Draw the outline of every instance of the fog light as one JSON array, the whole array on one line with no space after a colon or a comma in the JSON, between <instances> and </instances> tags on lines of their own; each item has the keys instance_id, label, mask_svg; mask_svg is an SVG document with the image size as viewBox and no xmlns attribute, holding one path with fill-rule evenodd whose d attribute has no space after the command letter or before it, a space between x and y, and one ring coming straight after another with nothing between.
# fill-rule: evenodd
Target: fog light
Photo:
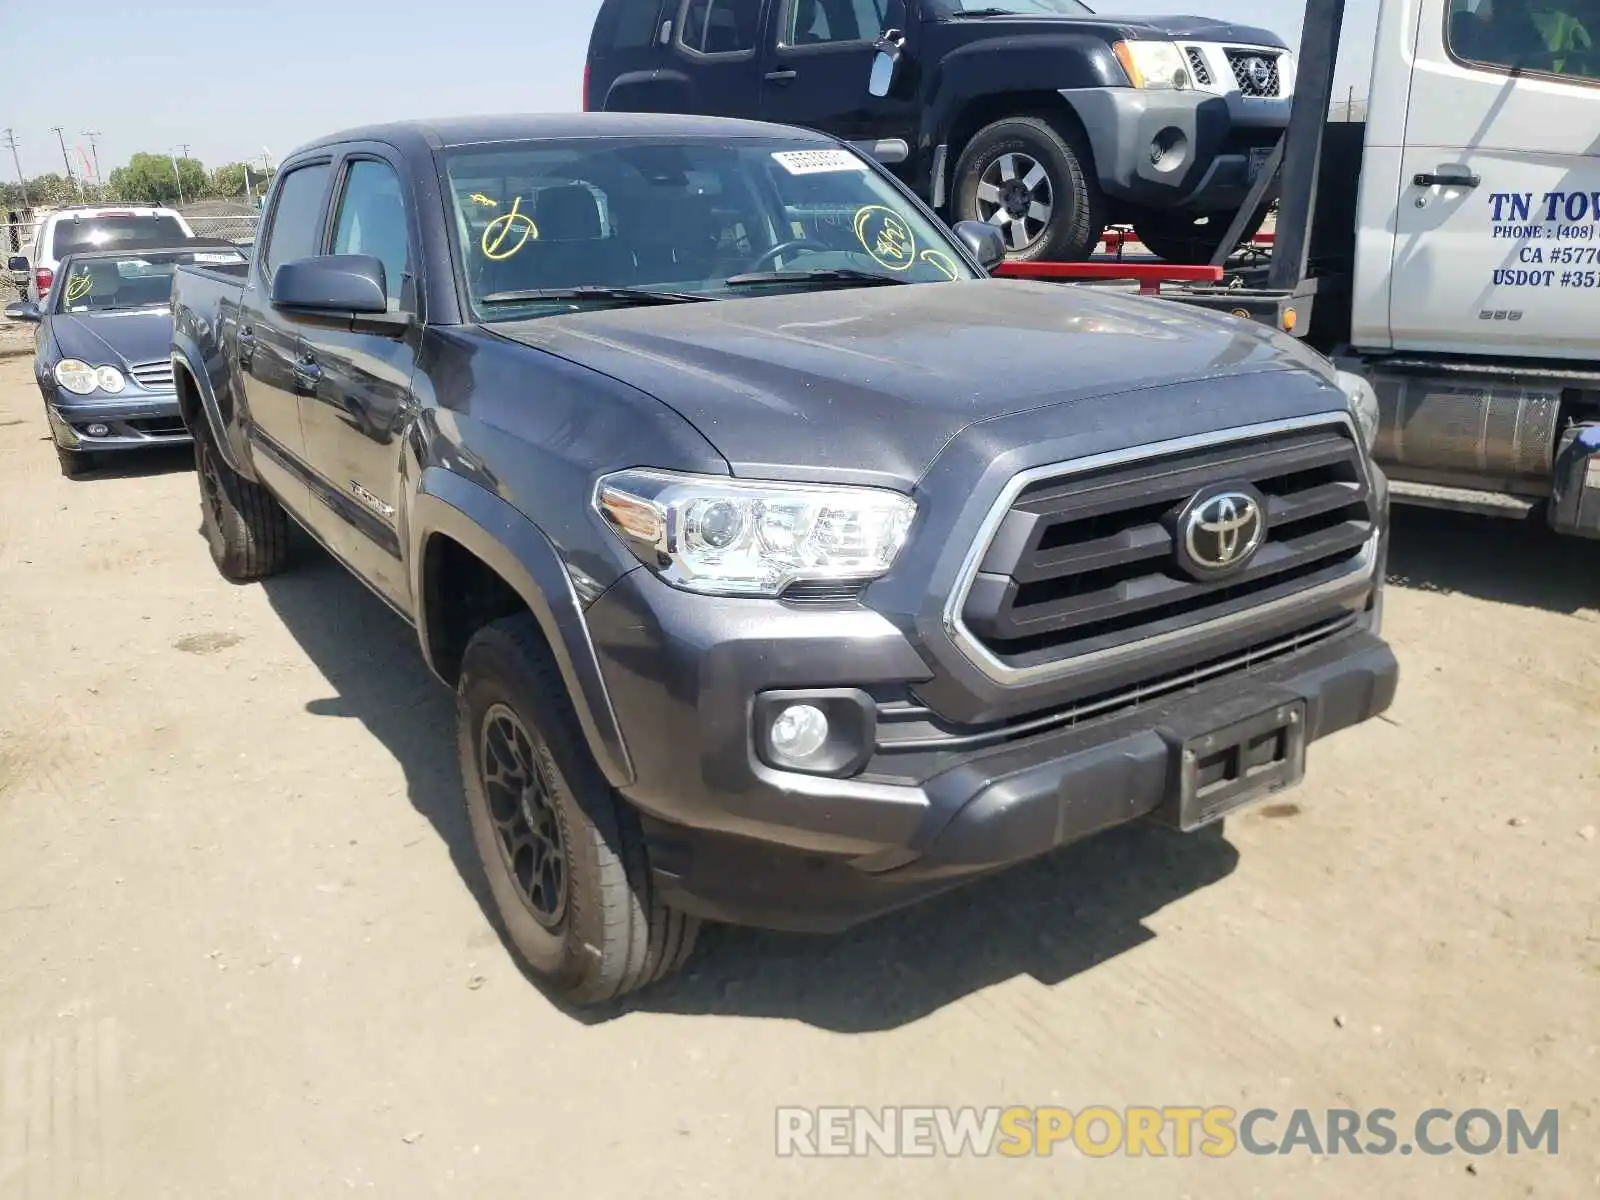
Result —
<instances>
[{"instance_id":1,"label":"fog light","mask_svg":"<svg viewBox=\"0 0 1600 1200\"><path fill-rule=\"evenodd\" d=\"M816 754L826 744L829 732L829 720L819 708L808 704L794 704L783 709L771 725L769 736L772 749L784 758L799 761Z\"/></svg>"},{"instance_id":2,"label":"fog light","mask_svg":"<svg viewBox=\"0 0 1600 1200\"><path fill-rule=\"evenodd\" d=\"M84 428L88 436L95 437L104 437L109 435L110 431L108 426L102 423L91 423Z\"/></svg>"}]
</instances>

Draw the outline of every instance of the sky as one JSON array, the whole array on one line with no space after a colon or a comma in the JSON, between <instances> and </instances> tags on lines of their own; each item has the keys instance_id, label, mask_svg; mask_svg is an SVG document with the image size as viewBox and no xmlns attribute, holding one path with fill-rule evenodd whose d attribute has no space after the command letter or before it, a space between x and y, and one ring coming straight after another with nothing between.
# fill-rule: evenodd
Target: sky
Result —
<instances>
[{"instance_id":1,"label":"sky","mask_svg":"<svg viewBox=\"0 0 1600 1200\"><path fill-rule=\"evenodd\" d=\"M85 131L97 131L98 159L104 175L139 151L188 152L211 167L268 154L275 163L301 143L337 129L373 121L504 112L571 111L581 106L580 87L588 36L600 0L460 0L446 4L408 0L0 0L0 49L9 65L0 82L0 129L13 128L26 176L62 170L62 152L52 127L60 125L76 171L91 148ZM1164 3L1088 0L1098 11L1114 13L1182 12L1271 28L1297 47L1305 0L1174 0ZM1353 86L1358 97L1366 92L1377 0L1349 0L1336 93ZM0 148L0 178L14 178L8 152Z\"/></svg>"}]
</instances>

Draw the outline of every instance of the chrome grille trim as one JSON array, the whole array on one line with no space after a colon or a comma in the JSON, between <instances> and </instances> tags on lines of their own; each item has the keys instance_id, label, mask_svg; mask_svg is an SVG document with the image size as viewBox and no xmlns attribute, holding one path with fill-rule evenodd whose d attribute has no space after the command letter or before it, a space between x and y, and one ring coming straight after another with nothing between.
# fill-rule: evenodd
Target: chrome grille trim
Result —
<instances>
[{"instance_id":1,"label":"chrome grille trim","mask_svg":"<svg viewBox=\"0 0 1600 1200\"><path fill-rule=\"evenodd\" d=\"M174 377L172 360L159 360L154 362L131 365L128 374L143 387L153 389L165 389L173 387Z\"/></svg>"},{"instance_id":2,"label":"chrome grille trim","mask_svg":"<svg viewBox=\"0 0 1600 1200\"><path fill-rule=\"evenodd\" d=\"M1346 432L1358 448L1362 445L1359 432L1349 412L1331 412L1197 435L1032 468L1013 477L990 508L966 556L943 612L943 625L953 644L969 662L994 682L1009 686L1037 684L1063 678L1090 665L1106 665L1167 645L1175 645L1242 625L1265 613L1280 613L1346 592L1373 579L1376 570L1381 524L1375 522L1370 536L1355 560L1354 569L1335 579L1295 593L1179 629L1098 650L1023 667L1010 666L988 650L968 628L963 614L972 588L995 535L1020 494L1034 483L1191 452L1233 445L1268 436L1337 426ZM1369 491L1372 485L1366 454L1356 456Z\"/></svg>"}]
</instances>

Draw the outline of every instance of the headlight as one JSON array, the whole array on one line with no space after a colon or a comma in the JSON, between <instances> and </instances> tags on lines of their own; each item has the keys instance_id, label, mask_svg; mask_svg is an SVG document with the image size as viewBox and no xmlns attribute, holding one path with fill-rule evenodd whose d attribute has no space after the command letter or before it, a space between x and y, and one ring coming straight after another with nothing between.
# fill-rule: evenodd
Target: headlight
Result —
<instances>
[{"instance_id":1,"label":"headlight","mask_svg":"<svg viewBox=\"0 0 1600 1200\"><path fill-rule=\"evenodd\" d=\"M645 470L628 470L599 479L593 505L641 561L674 586L706 595L777 597L795 581L869 581L888 571L906 542L917 506L905 495L880 489L755 482Z\"/></svg>"},{"instance_id":2,"label":"headlight","mask_svg":"<svg viewBox=\"0 0 1600 1200\"><path fill-rule=\"evenodd\" d=\"M88 395L97 388L97 369L77 359L65 359L55 365L54 375L58 384L68 391L78 395Z\"/></svg>"},{"instance_id":3,"label":"headlight","mask_svg":"<svg viewBox=\"0 0 1600 1200\"><path fill-rule=\"evenodd\" d=\"M99 367L95 374L97 384L102 391L113 394L119 393L124 389L125 383L123 375L115 368L108 366Z\"/></svg>"},{"instance_id":4,"label":"headlight","mask_svg":"<svg viewBox=\"0 0 1600 1200\"><path fill-rule=\"evenodd\" d=\"M1336 372L1338 384L1345 394L1351 411L1361 432L1369 454L1375 448L1380 422L1379 402L1374 390L1368 381L1360 375L1341 370Z\"/></svg>"},{"instance_id":5,"label":"headlight","mask_svg":"<svg viewBox=\"0 0 1600 1200\"><path fill-rule=\"evenodd\" d=\"M1146 41L1116 42L1112 49L1135 88L1151 90L1180 90L1188 88L1191 84L1188 64L1183 54L1175 44L1168 42Z\"/></svg>"}]
</instances>

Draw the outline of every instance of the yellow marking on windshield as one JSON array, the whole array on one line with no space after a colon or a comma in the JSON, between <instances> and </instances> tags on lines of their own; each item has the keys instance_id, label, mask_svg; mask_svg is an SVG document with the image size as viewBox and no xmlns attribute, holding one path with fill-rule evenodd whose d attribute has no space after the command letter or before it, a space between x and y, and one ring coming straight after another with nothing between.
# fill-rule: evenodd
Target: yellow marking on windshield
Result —
<instances>
[{"instance_id":1,"label":"yellow marking on windshield","mask_svg":"<svg viewBox=\"0 0 1600 1200\"><path fill-rule=\"evenodd\" d=\"M475 192L468 197L472 202L484 207L499 207L498 202L490 197L480 192Z\"/></svg>"},{"instance_id":2,"label":"yellow marking on windshield","mask_svg":"<svg viewBox=\"0 0 1600 1200\"><path fill-rule=\"evenodd\" d=\"M65 301L72 304L89 293L92 287L92 278L87 274L73 276L68 282L65 291Z\"/></svg>"},{"instance_id":3,"label":"yellow marking on windshield","mask_svg":"<svg viewBox=\"0 0 1600 1200\"><path fill-rule=\"evenodd\" d=\"M877 204L858 209L853 222L855 236L871 258L888 270L899 272L910 269L916 262L916 239L908 223L891 209Z\"/></svg>"},{"instance_id":4,"label":"yellow marking on windshield","mask_svg":"<svg viewBox=\"0 0 1600 1200\"><path fill-rule=\"evenodd\" d=\"M921 251L920 260L932 266L945 275L952 281L957 281L960 277L959 271L953 259L942 251L931 249Z\"/></svg>"},{"instance_id":5,"label":"yellow marking on windshield","mask_svg":"<svg viewBox=\"0 0 1600 1200\"><path fill-rule=\"evenodd\" d=\"M485 227L481 241L482 253L492 261L500 261L511 258L523 248L529 240L538 240L539 231L532 218L520 212L521 197L517 196L510 211L496 218ZM514 229L520 231L521 237L507 249L505 244L512 235Z\"/></svg>"}]
</instances>

